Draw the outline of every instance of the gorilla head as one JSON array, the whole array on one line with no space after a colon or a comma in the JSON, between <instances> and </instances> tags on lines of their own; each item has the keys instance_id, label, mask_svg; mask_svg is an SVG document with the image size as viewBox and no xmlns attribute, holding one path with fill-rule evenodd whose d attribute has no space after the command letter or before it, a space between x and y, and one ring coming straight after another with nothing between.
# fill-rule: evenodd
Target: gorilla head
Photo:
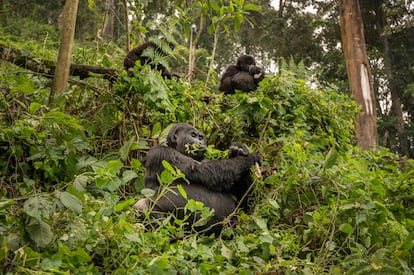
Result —
<instances>
[{"instance_id":1,"label":"gorilla head","mask_svg":"<svg viewBox=\"0 0 414 275\"><path fill-rule=\"evenodd\" d=\"M175 149L182 154L190 157L198 161L200 161L204 158L204 154L206 146L205 135L200 131L194 127L186 123L178 123L171 128L168 134L167 139L167 146Z\"/></svg>"},{"instance_id":2,"label":"gorilla head","mask_svg":"<svg viewBox=\"0 0 414 275\"><path fill-rule=\"evenodd\" d=\"M250 72L251 68L254 67L252 68L256 67L256 63L254 58L252 56L246 55L242 55L237 59L236 66L238 67L239 71Z\"/></svg>"}]
</instances>

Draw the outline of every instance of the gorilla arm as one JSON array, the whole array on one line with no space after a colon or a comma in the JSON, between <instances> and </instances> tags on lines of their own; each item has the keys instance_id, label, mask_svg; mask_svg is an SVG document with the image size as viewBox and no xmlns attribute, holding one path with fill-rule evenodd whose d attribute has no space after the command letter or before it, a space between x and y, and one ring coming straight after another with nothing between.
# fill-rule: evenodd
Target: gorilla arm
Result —
<instances>
[{"instance_id":1,"label":"gorilla arm","mask_svg":"<svg viewBox=\"0 0 414 275\"><path fill-rule=\"evenodd\" d=\"M225 192L229 190L233 187L234 183L239 181L250 169L256 162L260 162L260 157L255 154L248 154L245 156L236 156L230 159L218 160L206 160L201 163L191 158L180 153L174 149L164 146L159 145L151 149L148 153L144 162L144 165L147 170L145 177L145 183L146 187L156 189L159 185L157 177L164 169L162 164L162 160L169 162L172 166L181 170L185 175L190 184L197 184L202 185L215 192Z\"/></svg>"}]
</instances>

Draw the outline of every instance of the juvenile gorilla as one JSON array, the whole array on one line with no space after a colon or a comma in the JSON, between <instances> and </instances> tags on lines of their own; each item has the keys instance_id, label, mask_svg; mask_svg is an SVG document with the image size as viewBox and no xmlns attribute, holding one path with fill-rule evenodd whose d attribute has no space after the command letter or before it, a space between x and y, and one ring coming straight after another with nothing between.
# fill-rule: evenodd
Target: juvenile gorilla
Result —
<instances>
[{"instance_id":1,"label":"juvenile gorilla","mask_svg":"<svg viewBox=\"0 0 414 275\"><path fill-rule=\"evenodd\" d=\"M144 178L145 187L157 191L152 199L141 199L133 207L138 210L144 210L151 209L151 216L158 219L163 219L167 213L175 213L181 220L184 215L184 210L187 200L181 196L176 185L181 185L186 192L187 198L203 202L204 206L214 209L214 215L206 225L193 229L200 231L213 226L206 233L214 233L218 235L222 228L220 224L215 225L233 212L240 201L252 183L250 167L261 161L260 156L248 152L247 148L240 144L234 142L229 149L229 159L217 160L203 160L206 143L204 134L187 123L179 123L172 127L167 136L167 146L159 145L152 148L148 153L144 161L146 172ZM169 162L172 166L181 170L184 174L189 183L182 179L176 180L161 197L157 196L163 191L157 178L164 169L162 163L163 159ZM196 221L199 217L192 217L190 224Z\"/></svg>"},{"instance_id":2,"label":"juvenile gorilla","mask_svg":"<svg viewBox=\"0 0 414 275\"><path fill-rule=\"evenodd\" d=\"M150 64L152 69L155 69L161 72L161 73L164 78L171 79L171 74L163 65L159 64L156 65L152 63L152 62L151 58L142 55L145 49L149 48L147 47L152 47L155 51L162 55L166 55L158 45L151 41L148 41L141 45L132 49L129 51L124 59L123 63L124 65L124 69L128 71L129 69L134 67L137 60L140 60L141 65L148 64Z\"/></svg>"},{"instance_id":3,"label":"juvenile gorilla","mask_svg":"<svg viewBox=\"0 0 414 275\"><path fill-rule=\"evenodd\" d=\"M261 68L257 66L255 60L252 56L246 55L241 55L237 60L236 65L232 65L228 66L222 76L220 83L219 90L224 92L228 94L234 93L234 90L240 90L246 92L256 90L260 81L263 80L265 74Z\"/></svg>"}]
</instances>

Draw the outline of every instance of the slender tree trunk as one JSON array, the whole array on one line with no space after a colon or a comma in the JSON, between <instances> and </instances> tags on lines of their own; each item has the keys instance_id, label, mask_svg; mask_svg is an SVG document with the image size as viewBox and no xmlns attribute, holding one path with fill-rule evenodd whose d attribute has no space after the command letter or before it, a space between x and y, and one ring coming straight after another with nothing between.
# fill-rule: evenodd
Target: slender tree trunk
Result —
<instances>
[{"instance_id":1,"label":"slender tree trunk","mask_svg":"<svg viewBox=\"0 0 414 275\"><path fill-rule=\"evenodd\" d=\"M110 39L113 37L114 33L114 0L106 0L105 4L106 14L107 12L107 17L102 30L102 38L106 39Z\"/></svg>"},{"instance_id":2,"label":"slender tree trunk","mask_svg":"<svg viewBox=\"0 0 414 275\"><path fill-rule=\"evenodd\" d=\"M397 87L396 87L393 75L393 67L388 37L385 31L385 15L382 8L383 1L379 1L378 6L379 6L378 15L377 13L378 19L377 24L381 36L382 50L384 62L384 67L388 81L388 87L390 92L392 103L392 113L395 117L396 121L395 125L396 133L398 137L400 153L407 156L409 155L408 141L407 136L405 133L405 125L403 115L401 100Z\"/></svg>"},{"instance_id":3,"label":"slender tree trunk","mask_svg":"<svg viewBox=\"0 0 414 275\"><path fill-rule=\"evenodd\" d=\"M126 52L129 52L130 48L130 38L129 21L128 5L128 1L126 0L124 0L124 5L125 13L124 11L125 19L125 23L126 41Z\"/></svg>"},{"instance_id":4,"label":"slender tree trunk","mask_svg":"<svg viewBox=\"0 0 414 275\"><path fill-rule=\"evenodd\" d=\"M190 44L189 51L189 63L188 72L186 78L189 81L191 81L194 72L195 66L196 58L195 54L198 43L205 25L205 16L200 14L200 18L199 27L195 38L193 40L193 34L194 30L192 27L191 30Z\"/></svg>"},{"instance_id":5,"label":"slender tree trunk","mask_svg":"<svg viewBox=\"0 0 414 275\"><path fill-rule=\"evenodd\" d=\"M340 23L342 44L346 65L349 83L352 96L358 105L362 107L362 112L356 117L356 137L358 146L364 149L374 148L378 145L377 136L376 113L375 97L373 88L371 71L366 52L364 32L363 24L359 4L359 0L340 0Z\"/></svg>"},{"instance_id":6,"label":"slender tree trunk","mask_svg":"<svg viewBox=\"0 0 414 275\"><path fill-rule=\"evenodd\" d=\"M214 35L213 47L212 52L209 68L206 78L205 82L205 86L207 87L207 83L209 83L213 69L214 62L215 58L215 55L217 47L219 36L220 25L218 24L215 30Z\"/></svg>"},{"instance_id":7,"label":"slender tree trunk","mask_svg":"<svg viewBox=\"0 0 414 275\"><path fill-rule=\"evenodd\" d=\"M63 14L61 28L61 33L60 46L56 68L55 75L52 83L52 87L49 99L49 105L53 105L55 95L61 94L65 91L70 72L71 58L74 38L76 22L77 11L78 5L78 0L66 0L63 10Z\"/></svg>"}]
</instances>

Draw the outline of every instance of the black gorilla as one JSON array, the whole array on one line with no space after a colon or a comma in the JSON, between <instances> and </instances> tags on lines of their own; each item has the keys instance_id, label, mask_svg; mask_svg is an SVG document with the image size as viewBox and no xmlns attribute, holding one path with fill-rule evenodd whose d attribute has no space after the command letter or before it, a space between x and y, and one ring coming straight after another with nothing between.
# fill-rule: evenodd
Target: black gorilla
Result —
<instances>
[{"instance_id":1,"label":"black gorilla","mask_svg":"<svg viewBox=\"0 0 414 275\"><path fill-rule=\"evenodd\" d=\"M179 123L172 127L167 136L167 146L159 145L152 148L148 153L144 161L146 172L144 178L145 187L156 191L156 195L150 199L141 199L133 207L138 210L144 210L151 209L151 216L162 220L166 213L175 213L181 220L184 215L184 210L187 200L181 196L176 185L181 185L186 192L187 198L203 202L204 206L214 209L214 215L206 225L194 229L198 231L206 230L207 234L214 233L219 234L223 225L217 224L234 211L238 203L246 204L240 201L253 182L250 169L254 164L262 160L258 155L249 153L246 147L238 143L233 143L229 149L229 159L217 160L203 160L206 144L204 134L187 123ZM183 179L176 180L167 190L162 196L157 196L163 191L157 178L164 169L162 160L169 162L172 166L181 170L185 175L187 182ZM189 226L199 218L191 217Z\"/></svg>"},{"instance_id":2,"label":"black gorilla","mask_svg":"<svg viewBox=\"0 0 414 275\"><path fill-rule=\"evenodd\" d=\"M124 65L124 69L128 71L129 69L134 67L137 60L140 60L141 65L150 64L152 69L155 69L161 72L161 73L164 78L171 79L171 74L163 65L159 64L153 64L151 58L146 56L142 55L145 49L149 48L147 47L152 47L156 53L166 56L166 54L158 45L151 41L148 41L141 45L132 49L129 51L124 59L123 63ZM167 46L172 47L172 43Z\"/></svg>"},{"instance_id":3,"label":"black gorilla","mask_svg":"<svg viewBox=\"0 0 414 275\"><path fill-rule=\"evenodd\" d=\"M226 69L222 76L220 83L219 90L224 92L228 94L234 93L234 90L240 90L246 92L256 90L260 81L264 79L264 73L262 69L256 65L255 59L251 56L247 55L241 55L237 60L236 65L229 65Z\"/></svg>"}]
</instances>

